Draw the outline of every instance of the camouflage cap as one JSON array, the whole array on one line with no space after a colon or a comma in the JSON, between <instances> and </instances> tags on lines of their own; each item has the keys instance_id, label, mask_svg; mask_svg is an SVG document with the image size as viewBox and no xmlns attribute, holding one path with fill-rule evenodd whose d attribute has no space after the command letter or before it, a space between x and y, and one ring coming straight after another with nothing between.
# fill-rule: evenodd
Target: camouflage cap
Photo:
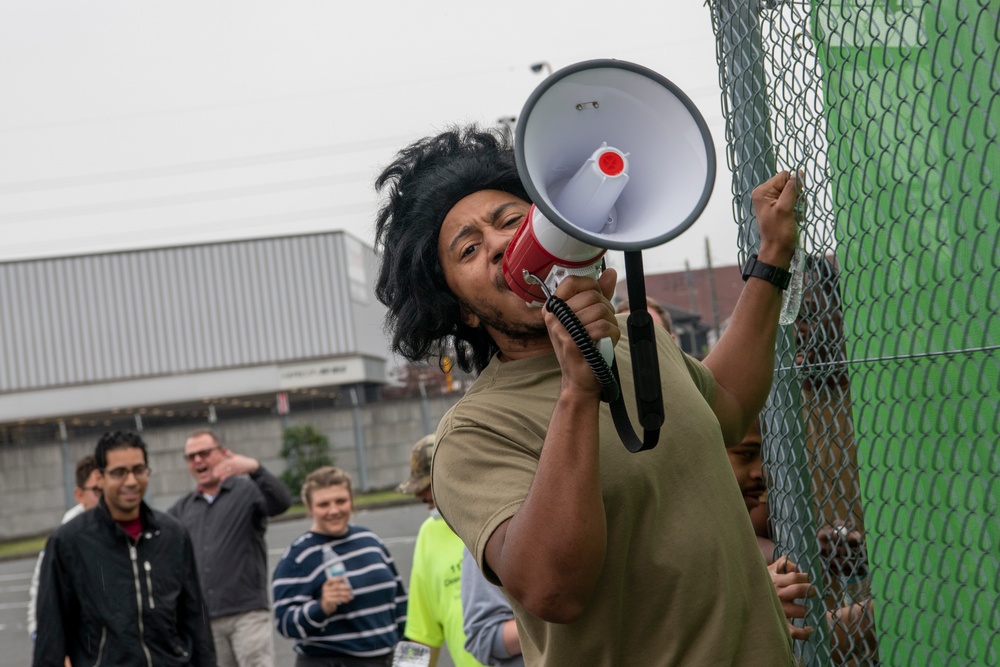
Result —
<instances>
[{"instance_id":1,"label":"camouflage cap","mask_svg":"<svg viewBox=\"0 0 1000 667\"><path fill-rule=\"evenodd\" d=\"M399 493L414 494L424 491L430 485L430 477L432 454L435 443L435 435L431 434L426 436L417 442L411 450L410 463L411 475L396 488Z\"/></svg>"}]
</instances>

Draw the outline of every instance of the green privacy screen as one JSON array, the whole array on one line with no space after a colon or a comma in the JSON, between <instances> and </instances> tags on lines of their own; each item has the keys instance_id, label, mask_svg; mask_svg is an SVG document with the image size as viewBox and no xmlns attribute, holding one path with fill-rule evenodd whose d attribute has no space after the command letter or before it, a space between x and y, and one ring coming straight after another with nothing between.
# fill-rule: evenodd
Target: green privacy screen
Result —
<instances>
[{"instance_id":1,"label":"green privacy screen","mask_svg":"<svg viewBox=\"0 0 1000 667\"><path fill-rule=\"evenodd\" d=\"M807 664L1000 665L1000 253L1000 1L747 3L717 1L711 3L719 50L735 208L747 254L755 242L747 199L751 185L776 168L800 168L805 180L803 230L806 287L800 316L779 343L775 384L767 410L766 462L772 492L770 509L778 551L794 555L822 586L824 604L810 616L810 623L824 622L826 632L796 649Z\"/></svg>"}]
</instances>

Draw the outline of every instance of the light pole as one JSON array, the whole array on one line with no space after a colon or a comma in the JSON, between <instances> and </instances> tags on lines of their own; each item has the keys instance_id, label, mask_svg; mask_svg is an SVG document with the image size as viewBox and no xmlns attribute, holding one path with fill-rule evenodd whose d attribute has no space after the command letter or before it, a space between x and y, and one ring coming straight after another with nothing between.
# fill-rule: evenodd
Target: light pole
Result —
<instances>
[{"instance_id":1,"label":"light pole","mask_svg":"<svg viewBox=\"0 0 1000 667\"><path fill-rule=\"evenodd\" d=\"M514 133L516 124L516 116L505 116L497 119L497 124L506 142L513 144Z\"/></svg>"},{"instance_id":2,"label":"light pole","mask_svg":"<svg viewBox=\"0 0 1000 667\"><path fill-rule=\"evenodd\" d=\"M505 116L497 119L497 125L505 140L512 144L517 120L515 116ZM536 74L545 71L547 76L552 74L552 66L548 61L543 60L534 63L529 66L531 71Z\"/></svg>"},{"instance_id":3,"label":"light pole","mask_svg":"<svg viewBox=\"0 0 1000 667\"><path fill-rule=\"evenodd\" d=\"M552 65L547 61L543 60L532 64L530 66L531 71L535 73L540 73L544 68L547 76L552 74Z\"/></svg>"}]
</instances>

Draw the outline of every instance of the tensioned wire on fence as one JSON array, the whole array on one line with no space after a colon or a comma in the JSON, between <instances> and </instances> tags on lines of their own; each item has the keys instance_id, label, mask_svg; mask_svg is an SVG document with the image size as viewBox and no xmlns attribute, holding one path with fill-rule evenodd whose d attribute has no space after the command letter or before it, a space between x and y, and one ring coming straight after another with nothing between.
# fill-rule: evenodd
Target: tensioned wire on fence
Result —
<instances>
[{"instance_id":1,"label":"tensioned wire on fence","mask_svg":"<svg viewBox=\"0 0 1000 667\"><path fill-rule=\"evenodd\" d=\"M765 413L765 461L770 489L768 505L776 548L808 571L821 592L805 621L818 631L795 649L805 665L1000 665L1000 224L1000 30L1000 5L994 0L942 0L811 2L709 0L716 37L736 219L740 225L741 260L760 243L752 219L749 192L779 169L798 169L803 177L802 246L805 252L803 302L796 324L784 328L778 342L775 383Z\"/></svg>"}]
</instances>

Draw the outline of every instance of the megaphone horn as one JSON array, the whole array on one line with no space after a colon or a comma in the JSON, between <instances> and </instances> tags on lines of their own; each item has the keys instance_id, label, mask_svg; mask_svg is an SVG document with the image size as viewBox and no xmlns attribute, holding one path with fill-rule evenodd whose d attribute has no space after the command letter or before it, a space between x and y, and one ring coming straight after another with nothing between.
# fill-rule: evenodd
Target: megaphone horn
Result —
<instances>
[{"instance_id":1,"label":"megaphone horn","mask_svg":"<svg viewBox=\"0 0 1000 667\"><path fill-rule=\"evenodd\" d=\"M515 159L522 183L543 215L562 231L595 248L622 250L639 250L662 244L686 230L704 210L714 185L716 167L714 146L705 121L690 99L673 83L652 70L633 63L615 60L592 60L574 64L551 75L529 97L519 117L515 139ZM616 180L616 169L625 176Z\"/></svg>"}]
</instances>

